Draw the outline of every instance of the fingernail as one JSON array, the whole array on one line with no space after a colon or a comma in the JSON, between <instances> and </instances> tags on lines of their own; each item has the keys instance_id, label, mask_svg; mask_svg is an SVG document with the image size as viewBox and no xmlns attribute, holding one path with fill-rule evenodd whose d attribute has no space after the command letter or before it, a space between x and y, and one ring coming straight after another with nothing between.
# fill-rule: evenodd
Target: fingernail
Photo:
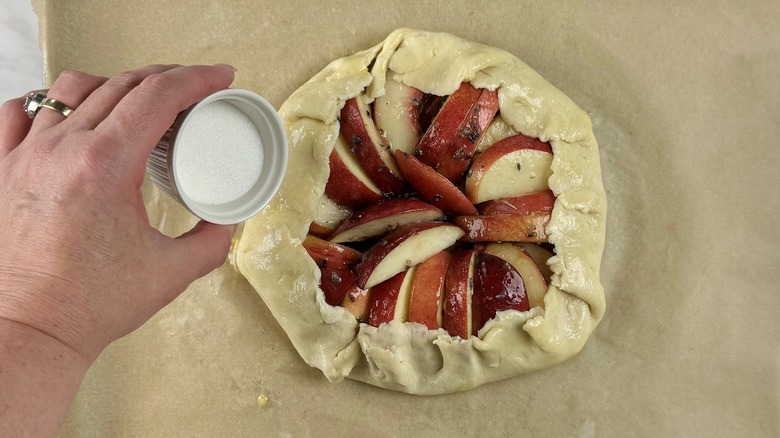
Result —
<instances>
[{"instance_id":1,"label":"fingernail","mask_svg":"<svg viewBox=\"0 0 780 438\"><path fill-rule=\"evenodd\" d=\"M237 72L237 68L234 67L234 66L227 64L219 63L221 64L216 64L213 66L217 67L232 71L233 72Z\"/></svg>"}]
</instances>

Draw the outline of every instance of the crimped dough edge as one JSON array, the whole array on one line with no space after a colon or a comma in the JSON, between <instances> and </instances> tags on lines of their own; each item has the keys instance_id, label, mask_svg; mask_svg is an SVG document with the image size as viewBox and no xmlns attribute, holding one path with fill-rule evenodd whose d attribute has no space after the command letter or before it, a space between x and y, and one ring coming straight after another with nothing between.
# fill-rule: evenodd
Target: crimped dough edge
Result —
<instances>
[{"instance_id":1,"label":"crimped dough edge","mask_svg":"<svg viewBox=\"0 0 780 438\"><path fill-rule=\"evenodd\" d=\"M289 161L286 177L278 193L266 208L246 223L234 253L236 267L257 291L306 363L321 370L330 381L351 378L384 388L423 395L452 393L547 367L563 361L578 353L601 319L605 309L604 293L599 276L605 236L606 199L602 183L598 148L587 113L521 61L505 51L446 34L399 28L376 46L332 62L289 97L279 110L289 137ZM442 329L432 331L419 324L391 322L377 327L359 323L344 309L327 305L319 289L320 271L301 245L314 215L329 174L328 160L339 131L338 114L345 101L364 91L371 100L383 94L386 71L390 70L396 79L431 94L449 95L465 80L480 88L498 89L500 115L516 131L551 143L554 153L549 187L558 196L546 231L557 252L548 262L553 273L543 309L534 308L527 312L503 311L467 340L451 337Z\"/></svg>"}]
</instances>

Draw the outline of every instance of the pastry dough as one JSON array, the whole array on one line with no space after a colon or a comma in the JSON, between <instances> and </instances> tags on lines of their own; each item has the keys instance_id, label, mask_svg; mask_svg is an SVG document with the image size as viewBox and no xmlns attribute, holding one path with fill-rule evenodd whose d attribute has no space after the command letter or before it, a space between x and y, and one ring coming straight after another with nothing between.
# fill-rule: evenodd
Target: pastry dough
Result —
<instances>
[{"instance_id":1,"label":"pastry dough","mask_svg":"<svg viewBox=\"0 0 780 438\"><path fill-rule=\"evenodd\" d=\"M290 96L279 110L287 130L290 148L288 171L278 194L262 212L247 222L233 253L235 264L260 295L307 364L319 368L330 381L338 381L346 377L402 392L429 395L461 391L556 364L578 353L604 314L605 304L599 273L605 235L606 200L602 184L598 150L588 114L512 54L446 34L399 28L381 43L369 49L333 62ZM547 232L557 251L548 263L553 274L543 308L532 308L529 312L503 311L467 340L451 337L442 329L432 331L419 324L392 322L376 327L358 323L344 308L328 306L318 288L320 271L301 244L319 205L329 173L328 159L339 132L338 114L345 101L364 91L371 100L381 95L388 70L398 80L431 94L450 95L466 80L479 88L498 89L500 114L508 132L519 132L551 143L554 153L549 187L557 197Z\"/></svg>"}]
</instances>

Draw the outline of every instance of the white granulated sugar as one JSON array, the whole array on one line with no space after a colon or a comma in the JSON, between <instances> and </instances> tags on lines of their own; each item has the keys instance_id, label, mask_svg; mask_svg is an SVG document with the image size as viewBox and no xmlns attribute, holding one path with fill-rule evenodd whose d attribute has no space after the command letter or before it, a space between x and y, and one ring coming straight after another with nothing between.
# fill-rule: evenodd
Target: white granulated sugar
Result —
<instances>
[{"instance_id":1,"label":"white granulated sugar","mask_svg":"<svg viewBox=\"0 0 780 438\"><path fill-rule=\"evenodd\" d=\"M196 112L191 113L184 130L179 134L176 145L175 167L180 188L191 200L197 203L211 205L222 205L238 199L249 191L259 178L263 159L262 142L260 135L249 117L233 105L223 101L216 101L208 104Z\"/></svg>"}]
</instances>

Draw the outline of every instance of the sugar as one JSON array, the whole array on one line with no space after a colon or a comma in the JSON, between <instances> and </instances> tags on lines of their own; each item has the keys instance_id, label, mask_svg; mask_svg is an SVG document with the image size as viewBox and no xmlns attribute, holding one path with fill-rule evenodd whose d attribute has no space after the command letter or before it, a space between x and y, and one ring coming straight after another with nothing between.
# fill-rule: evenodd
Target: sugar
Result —
<instances>
[{"instance_id":1,"label":"sugar","mask_svg":"<svg viewBox=\"0 0 780 438\"><path fill-rule=\"evenodd\" d=\"M180 188L193 202L209 205L222 205L238 199L249 191L259 178L263 161L262 140L254 124L246 114L232 104L222 101L215 101L190 114L184 128L177 139L174 166L176 170L176 177Z\"/></svg>"}]
</instances>

